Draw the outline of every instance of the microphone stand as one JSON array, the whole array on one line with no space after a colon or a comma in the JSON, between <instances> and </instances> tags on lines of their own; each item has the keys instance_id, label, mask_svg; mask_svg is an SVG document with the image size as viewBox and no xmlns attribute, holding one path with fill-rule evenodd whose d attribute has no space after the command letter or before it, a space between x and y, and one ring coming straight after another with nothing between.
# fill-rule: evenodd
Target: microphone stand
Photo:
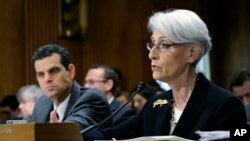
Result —
<instances>
[{"instance_id":1,"label":"microphone stand","mask_svg":"<svg viewBox=\"0 0 250 141\"><path fill-rule=\"evenodd\" d=\"M125 103L119 108L109 116L101 122L97 124L93 125L90 126L85 129L80 131L81 134L83 134L92 130L100 126L101 126L109 120L114 116L125 106L132 100L135 95L145 87L145 84L143 82L139 82L137 85L137 86L136 90L132 93L130 98L125 102L127 103Z\"/></svg>"}]
</instances>

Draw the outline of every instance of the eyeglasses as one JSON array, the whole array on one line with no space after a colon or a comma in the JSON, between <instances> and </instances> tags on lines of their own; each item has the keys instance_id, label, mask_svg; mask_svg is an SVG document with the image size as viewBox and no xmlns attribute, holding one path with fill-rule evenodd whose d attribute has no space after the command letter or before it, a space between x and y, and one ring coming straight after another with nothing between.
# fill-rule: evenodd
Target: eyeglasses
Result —
<instances>
[{"instance_id":1,"label":"eyeglasses","mask_svg":"<svg viewBox=\"0 0 250 141\"><path fill-rule=\"evenodd\" d=\"M190 43L179 43L167 44L163 42L159 42L159 43L155 45L154 43L150 42L145 44L147 45L146 46L147 50L151 51L154 46L156 46L157 49L161 52L167 51L171 46L181 45L185 45Z\"/></svg>"},{"instance_id":2,"label":"eyeglasses","mask_svg":"<svg viewBox=\"0 0 250 141\"><path fill-rule=\"evenodd\" d=\"M92 85L95 83L104 83L108 80L87 80L83 82L83 85L87 84Z\"/></svg>"},{"instance_id":3,"label":"eyeglasses","mask_svg":"<svg viewBox=\"0 0 250 141\"><path fill-rule=\"evenodd\" d=\"M241 100L243 100L244 96L246 98L250 98L250 93L246 93L246 94L240 96L236 96Z\"/></svg>"}]
</instances>

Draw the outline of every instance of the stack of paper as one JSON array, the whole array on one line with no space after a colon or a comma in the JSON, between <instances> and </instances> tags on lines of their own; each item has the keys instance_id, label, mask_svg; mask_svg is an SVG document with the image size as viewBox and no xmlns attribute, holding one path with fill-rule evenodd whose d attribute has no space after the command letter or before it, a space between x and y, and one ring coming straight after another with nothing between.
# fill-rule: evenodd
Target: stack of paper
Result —
<instances>
[{"instance_id":1,"label":"stack of paper","mask_svg":"<svg viewBox=\"0 0 250 141\"><path fill-rule=\"evenodd\" d=\"M140 137L131 139L119 140L114 139L110 140L95 140L98 141L194 141L192 140L191 140L176 136L149 136L145 137ZM230 137L230 131L196 131L196 132L200 137L199 141L208 141L224 139L229 139Z\"/></svg>"},{"instance_id":2,"label":"stack of paper","mask_svg":"<svg viewBox=\"0 0 250 141\"><path fill-rule=\"evenodd\" d=\"M116 139L110 140L105 140L108 141L194 141L192 140L186 139L181 137L175 136L149 136L145 137L140 137L131 139L119 140L114 140ZM100 141L105 141L103 140L97 140Z\"/></svg>"},{"instance_id":3,"label":"stack of paper","mask_svg":"<svg viewBox=\"0 0 250 141\"><path fill-rule=\"evenodd\" d=\"M200 137L200 141L209 141L214 140L225 139L229 139L230 137L230 131L196 131L197 134L200 135L201 139Z\"/></svg>"}]
</instances>

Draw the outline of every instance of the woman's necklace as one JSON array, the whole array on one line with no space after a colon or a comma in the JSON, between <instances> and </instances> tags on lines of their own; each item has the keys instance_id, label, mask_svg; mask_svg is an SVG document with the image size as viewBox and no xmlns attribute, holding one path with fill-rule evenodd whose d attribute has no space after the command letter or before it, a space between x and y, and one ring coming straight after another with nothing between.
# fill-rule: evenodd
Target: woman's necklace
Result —
<instances>
[{"instance_id":1,"label":"woman's necklace","mask_svg":"<svg viewBox=\"0 0 250 141\"><path fill-rule=\"evenodd\" d=\"M170 133L171 135L178 122L180 117L181 116L183 111L179 110L176 108L176 104L174 100L173 100L169 103L172 103L169 105L173 108L172 109L171 113L172 117L170 121L171 126ZM188 101L191 95L191 94L192 93L188 94L186 99L185 102L189 102Z\"/></svg>"}]
</instances>

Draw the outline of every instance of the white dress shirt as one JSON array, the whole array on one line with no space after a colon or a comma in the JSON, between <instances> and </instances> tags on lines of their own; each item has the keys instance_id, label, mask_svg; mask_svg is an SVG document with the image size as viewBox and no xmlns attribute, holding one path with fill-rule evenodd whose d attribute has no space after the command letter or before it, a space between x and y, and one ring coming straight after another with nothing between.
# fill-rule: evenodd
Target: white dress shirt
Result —
<instances>
[{"instance_id":1,"label":"white dress shirt","mask_svg":"<svg viewBox=\"0 0 250 141\"><path fill-rule=\"evenodd\" d=\"M70 96L70 93L62 103L60 103L58 107L53 103L54 111L55 109L59 117L59 119L60 123L63 119L66 109L66 107L67 107Z\"/></svg>"}]
</instances>

